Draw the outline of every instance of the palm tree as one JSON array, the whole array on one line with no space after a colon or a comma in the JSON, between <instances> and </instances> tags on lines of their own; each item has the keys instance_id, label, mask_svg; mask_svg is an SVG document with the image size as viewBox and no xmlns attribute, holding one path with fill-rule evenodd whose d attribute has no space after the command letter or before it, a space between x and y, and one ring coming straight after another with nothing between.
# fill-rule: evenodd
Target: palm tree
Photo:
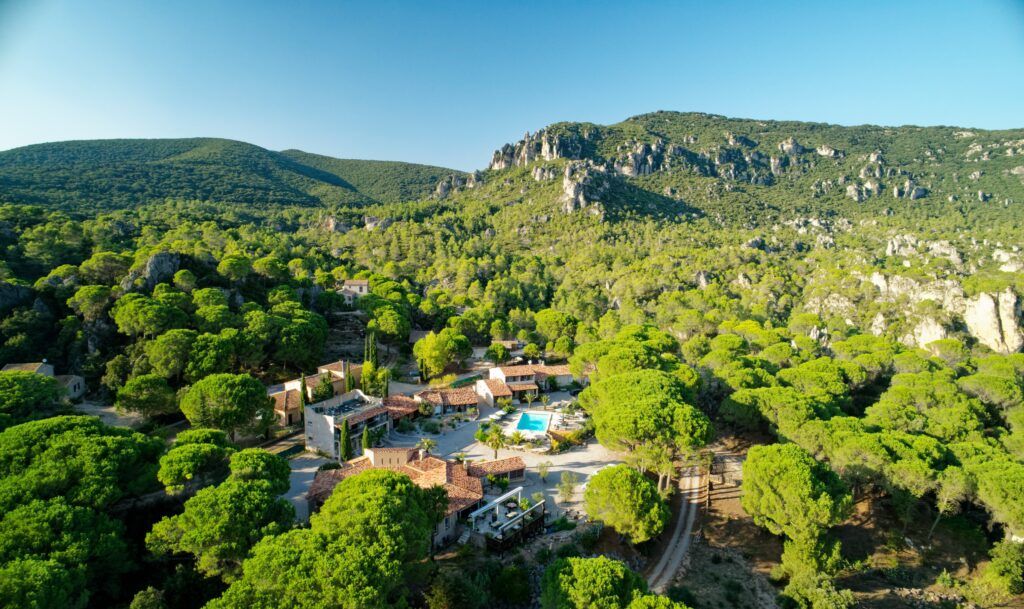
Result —
<instances>
[{"instance_id":1,"label":"palm tree","mask_svg":"<svg viewBox=\"0 0 1024 609\"><path fill-rule=\"evenodd\" d=\"M499 450L506 447L506 439L500 428L494 426L486 437L484 443L494 451L494 459L497 459Z\"/></svg>"},{"instance_id":2,"label":"palm tree","mask_svg":"<svg viewBox=\"0 0 1024 609\"><path fill-rule=\"evenodd\" d=\"M539 396L539 400L542 405L544 410L547 410L548 406L550 402L550 396L547 394L543 394Z\"/></svg>"},{"instance_id":3,"label":"palm tree","mask_svg":"<svg viewBox=\"0 0 1024 609\"><path fill-rule=\"evenodd\" d=\"M507 397L503 397L496 400L496 405L499 409L507 411L512 405L512 399Z\"/></svg>"},{"instance_id":4,"label":"palm tree","mask_svg":"<svg viewBox=\"0 0 1024 609\"><path fill-rule=\"evenodd\" d=\"M531 406L533 401L537 398L535 394L531 392L527 392L523 397L526 401L529 408Z\"/></svg>"},{"instance_id":5,"label":"palm tree","mask_svg":"<svg viewBox=\"0 0 1024 609\"><path fill-rule=\"evenodd\" d=\"M509 439L510 443L514 446L522 445L525 441L525 437L522 432L516 430L510 435Z\"/></svg>"},{"instance_id":6,"label":"palm tree","mask_svg":"<svg viewBox=\"0 0 1024 609\"><path fill-rule=\"evenodd\" d=\"M437 442L430 438L421 438L417 444L417 448L418 448L428 454L437 447Z\"/></svg>"}]
</instances>

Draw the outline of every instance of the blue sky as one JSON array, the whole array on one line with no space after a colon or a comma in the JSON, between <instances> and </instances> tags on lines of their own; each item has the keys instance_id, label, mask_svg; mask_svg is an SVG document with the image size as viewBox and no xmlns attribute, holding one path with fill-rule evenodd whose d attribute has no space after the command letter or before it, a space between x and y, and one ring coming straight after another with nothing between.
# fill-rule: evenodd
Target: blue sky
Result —
<instances>
[{"instance_id":1,"label":"blue sky","mask_svg":"<svg viewBox=\"0 0 1024 609\"><path fill-rule=\"evenodd\" d=\"M691 110L743 117L824 121L845 124L947 124L986 128L1024 127L1024 0L751 2L530 2L313 2L185 2L0 0L0 149L47 141L94 138L219 136L247 141L272 149L296 148L339 157L405 160L466 169L484 167L493 148L552 122L571 119L608 123L651 110Z\"/></svg>"}]
</instances>

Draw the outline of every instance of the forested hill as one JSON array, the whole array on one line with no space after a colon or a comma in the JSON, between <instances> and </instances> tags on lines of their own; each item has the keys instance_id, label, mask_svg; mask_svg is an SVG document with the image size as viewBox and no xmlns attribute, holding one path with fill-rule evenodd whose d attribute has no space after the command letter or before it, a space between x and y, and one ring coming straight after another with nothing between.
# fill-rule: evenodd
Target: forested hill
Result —
<instances>
[{"instance_id":1,"label":"forested hill","mask_svg":"<svg viewBox=\"0 0 1024 609\"><path fill-rule=\"evenodd\" d=\"M979 204L1010 205L1024 201L1024 130L990 131L956 127L919 127L841 126L807 122L734 119L701 113L651 112L608 126L586 123L556 123L496 150L489 165L491 172L523 170L536 181L561 181L564 211L587 210L596 213L619 212L625 202L635 211L655 211L679 214L698 209L723 217L759 223L778 221L779 211L804 213L867 210L889 214L931 208L936 212Z\"/></svg>"},{"instance_id":2,"label":"forested hill","mask_svg":"<svg viewBox=\"0 0 1024 609\"><path fill-rule=\"evenodd\" d=\"M79 210L125 208L169 198L255 205L315 205L385 203L421 198L432 192L441 177L460 173L449 169L407 163L336 159L293 150L277 152L242 142L221 139L197 138L183 139L69 141L34 145L0 152L0 198L9 203L28 203Z\"/></svg>"}]
</instances>

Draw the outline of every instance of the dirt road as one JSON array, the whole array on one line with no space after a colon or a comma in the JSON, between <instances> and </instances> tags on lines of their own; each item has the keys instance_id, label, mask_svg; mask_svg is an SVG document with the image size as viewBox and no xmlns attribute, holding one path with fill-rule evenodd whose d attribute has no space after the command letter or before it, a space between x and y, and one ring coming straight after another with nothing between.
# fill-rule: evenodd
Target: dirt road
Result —
<instances>
[{"instance_id":1,"label":"dirt road","mask_svg":"<svg viewBox=\"0 0 1024 609\"><path fill-rule=\"evenodd\" d=\"M701 477L699 468L693 467L686 469L678 482L681 495L681 506L672 530L670 542L662 555L648 575L648 584L652 591L662 593L667 590L682 564L690 545L693 527L699 507L699 501Z\"/></svg>"}]
</instances>

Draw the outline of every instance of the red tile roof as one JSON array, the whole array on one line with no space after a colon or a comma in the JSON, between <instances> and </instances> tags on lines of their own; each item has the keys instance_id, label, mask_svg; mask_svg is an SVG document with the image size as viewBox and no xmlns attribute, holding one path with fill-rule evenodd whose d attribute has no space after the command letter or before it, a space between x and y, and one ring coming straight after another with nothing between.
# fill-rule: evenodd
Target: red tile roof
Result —
<instances>
[{"instance_id":1,"label":"red tile roof","mask_svg":"<svg viewBox=\"0 0 1024 609\"><path fill-rule=\"evenodd\" d=\"M371 419L383 413L388 412L387 408L383 406L378 406L372 408L366 409L349 416L344 420L347 420L349 427L353 427L364 421Z\"/></svg>"},{"instance_id":2,"label":"red tile roof","mask_svg":"<svg viewBox=\"0 0 1024 609\"><path fill-rule=\"evenodd\" d=\"M482 478L488 475L500 475L525 470L526 466L522 458L518 456L511 457L497 460L471 464L469 470L470 475Z\"/></svg>"},{"instance_id":3,"label":"red tile roof","mask_svg":"<svg viewBox=\"0 0 1024 609\"><path fill-rule=\"evenodd\" d=\"M33 363L17 363L7 364L3 366L2 371L19 371L34 372L38 373L46 364L43 362L37 362Z\"/></svg>"},{"instance_id":4,"label":"red tile roof","mask_svg":"<svg viewBox=\"0 0 1024 609\"><path fill-rule=\"evenodd\" d=\"M413 398L402 395L396 395L385 398L383 402L384 406L389 412L393 419L397 419L414 414L418 413L419 409L419 404Z\"/></svg>"},{"instance_id":5,"label":"red tile roof","mask_svg":"<svg viewBox=\"0 0 1024 609\"><path fill-rule=\"evenodd\" d=\"M499 379L487 379L483 381L488 388L493 397L497 398L500 397L512 397L512 392L508 385Z\"/></svg>"},{"instance_id":6,"label":"red tile roof","mask_svg":"<svg viewBox=\"0 0 1024 609\"><path fill-rule=\"evenodd\" d=\"M270 396L274 401L274 411L284 412L301 409L300 390L289 390L275 393Z\"/></svg>"},{"instance_id":7,"label":"red tile roof","mask_svg":"<svg viewBox=\"0 0 1024 609\"><path fill-rule=\"evenodd\" d=\"M498 367L504 376L525 376L535 374L534 365L517 365L513 366L508 366Z\"/></svg>"},{"instance_id":8,"label":"red tile roof","mask_svg":"<svg viewBox=\"0 0 1024 609\"><path fill-rule=\"evenodd\" d=\"M407 475L414 483L423 488L442 486L448 494L449 502L446 511L447 515L459 512L474 505L483 499L483 489L481 480L470 475L462 464L427 455L424 459L414 459L418 452L414 449L379 448L374 450L375 454L384 451L398 452L405 451L407 455L404 465L388 466L373 466L368 456L362 456L342 464L340 469L322 471L317 473L307 495L307 499L316 504L322 504L341 480L370 469L387 469Z\"/></svg>"},{"instance_id":9,"label":"red tile roof","mask_svg":"<svg viewBox=\"0 0 1024 609\"><path fill-rule=\"evenodd\" d=\"M568 365L535 365L534 369L537 374L541 374L549 376L559 376L572 375Z\"/></svg>"},{"instance_id":10,"label":"red tile roof","mask_svg":"<svg viewBox=\"0 0 1024 609\"><path fill-rule=\"evenodd\" d=\"M539 391L538 384L531 382L525 382L523 383L509 383L508 386L509 389L514 392L519 391L532 391L536 392Z\"/></svg>"},{"instance_id":11,"label":"red tile roof","mask_svg":"<svg viewBox=\"0 0 1024 609\"><path fill-rule=\"evenodd\" d=\"M468 387L437 389L430 389L419 392L417 396L424 400L436 405L461 406L474 406L479 403L479 399L473 387Z\"/></svg>"},{"instance_id":12,"label":"red tile roof","mask_svg":"<svg viewBox=\"0 0 1024 609\"><path fill-rule=\"evenodd\" d=\"M344 281L344 286L369 286L369 280L365 279L348 279Z\"/></svg>"}]
</instances>

